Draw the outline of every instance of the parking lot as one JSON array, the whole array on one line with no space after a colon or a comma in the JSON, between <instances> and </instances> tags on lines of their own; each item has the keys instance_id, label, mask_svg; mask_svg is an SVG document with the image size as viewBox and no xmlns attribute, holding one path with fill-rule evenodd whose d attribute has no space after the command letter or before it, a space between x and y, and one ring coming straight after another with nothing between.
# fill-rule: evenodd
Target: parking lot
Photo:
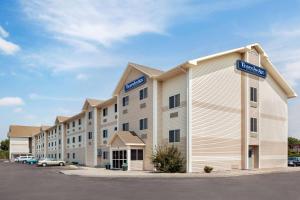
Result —
<instances>
[{"instance_id":1,"label":"parking lot","mask_svg":"<svg viewBox=\"0 0 300 200\"><path fill-rule=\"evenodd\" d=\"M137 178L91 178L76 176L67 176L60 173L59 171L68 167L38 167L21 164L0 162L0 195L1 199L10 200L35 200L39 199L48 200L52 199L69 200L77 200L102 199L107 200L128 199L132 200L139 199L170 199L174 200L178 199L182 200L191 199L236 199L240 200L245 199L270 199L274 200L291 199L299 199L299 190L300 172L295 172L271 174L221 178L156 178L147 179Z\"/></svg>"}]
</instances>

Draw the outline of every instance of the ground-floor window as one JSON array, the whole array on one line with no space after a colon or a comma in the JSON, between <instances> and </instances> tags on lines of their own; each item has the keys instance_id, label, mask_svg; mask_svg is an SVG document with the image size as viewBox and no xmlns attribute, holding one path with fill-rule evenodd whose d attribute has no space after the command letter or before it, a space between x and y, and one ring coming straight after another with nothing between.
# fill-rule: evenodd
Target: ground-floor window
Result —
<instances>
[{"instance_id":1,"label":"ground-floor window","mask_svg":"<svg viewBox=\"0 0 300 200\"><path fill-rule=\"evenodd\" d=\"M69 159L70 158L70 154L68 152L67 154L67 158Z\"/></svg>"},{"instance_id":2,"label":"ground-floor window","mask_svg":"<svg viewBox=\"0 0 300 200\"><path fill-rule=\"evenodd\" d=\"M73 158L74 160L75 158L75 154L74 152L72 156Z\"/></svg>"},{"instance_id":3,"label":"ground-floor window","mask_svg":"<svg viewBox=\"0 0 300 200\"><path fill-rule=\"evenodd\" d=\"M143 160L143 149L131 149L131 160Z\"/></svg>"},{"instance_id":4,"label":"ground-floor window","mask_svg":"<svg viewBox=\"0 0 300 200\"><path fill-rule=\"evenodd\" d=\"M118 169L122 168L122 165L125 163L127 163L127 151L125 150L119 150L117 151L113 151L113 155L112 160L113 164L113 168Z\"/></svg>"},{"instance_id":5,"label":"ground-floor window","mask_svg":"<svg viewBox=\"0 0 300 200\"><path fill-rule=\"evenodd\" d=\"M105 151L103 153L103 159L108 159L108 153L109 152Z\"/></svg>"},{"instance_id":6,"label":"ground-floor window","mask_svg":"<svg viewBox=\"0 0 300 200\"><path fill-rule=\"evenodd\" d=\"M180 142L180 129L175 129L177 130L170 130L169 133L169 143Z\"/></svg>"}]
</instances>

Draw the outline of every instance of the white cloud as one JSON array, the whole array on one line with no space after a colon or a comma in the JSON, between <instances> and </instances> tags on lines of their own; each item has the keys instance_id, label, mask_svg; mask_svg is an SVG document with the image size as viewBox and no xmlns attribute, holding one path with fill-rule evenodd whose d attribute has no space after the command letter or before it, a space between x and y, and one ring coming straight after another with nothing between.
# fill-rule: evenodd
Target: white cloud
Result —
<instances>
[{"instance_id":1,"label":"white cloud","mask_svg":"<svg viewBox=\"0 0 300 200\"><path fill-rule=\"evenodd\" d=\"M13 110L16 114L17 113L23 112L23 108L19 107L18 107Z\"/></svg>"},{"instance_id":2,"label":"white cloud","mask_svg":"<svg viewBox=\"0 0 300 200\"><path fill-rule=\"evenodd\" d=\"M5 38L9 36L9 34L0 24L0 37L1 37Z\"/></svg>"},{"instance_id":3,"label":"white cloud","mask_svg":"<svg viewBox=\"0 0 300 200\"><path fill-rule=\"evenodd\" d=\"M18 45L8 41L2 38L0 38L0 51L1 51L5 54L11 55L14 54L20 50L20 47Z\"/></svg>"},{"instance_id":4,"label":"white cloud","mask_svg":"<svg viewBox=\"0 0 300 200\"><path fill-rule=\"evenodd\" d=\"M43 100L58 101L83 101L83 99L82 98L78 98L62 97L56 97L41 95L35 93L31 93L30 95L29 93L29 98L32 100Z\"/></svg>"},{"instance_id":5,"label":"white cloud","mask_svg":"<svg viewBox=\"0 0 300 200\"><path fill-rule=\"evenodd\" d=\"M20 47L18 45L8 41L5 39L3 38L7 38L9 35L9 34L0 24L0 53L1 51L5 54L11 55L14 54L20 50Z\"/></svg>"},{"instance_id":6,"label":"white cloud","mask_svg":"<svg viewBox=\"0 0 300 200\"><path fill-rule=\"evenodd\" d=\"M168 35L167 31L169 27L176 23L196 18L196 19L205 17L213 13L235 9L259 2L258 0L245 0L237 1L233 0L212 2L201 2L186 0L112 0L108 1L100 0L68 0L64 1L56 0L23 0L22 5L24 12L29 19L36 22L48 32L52 37L60 42L59 48L55 47L52 49L44 49L27 56L28 65L33 66L45 66L54 69L54 71L67 70L71 70L84 67L108 67L123 64L128 60L123 60L115 52L111 51L112 44L125 40L131 37L147 33L161 34ZM37 59L30 59L31 56L39 58ZM65 46L61 45L62 42Z\"/></svg>"},{"instance_id":7,"label":"white cloud","mask_svg":"<svg viewBox=\"0 0 300 200\"><path fill-rule=\"evenodd\" d=\"M0 106L19 106L24 104L23 100L21 98L17 97L2 97L4 98L0 98Z\"/></svg>"},{"instance_id":8,"label":"white cloud","mask_svg":"<svg viewBox=\"0 0 300 200\"><path fill-rule=\"evenodd\" d=\"M81 73L77 75L76 78L78 80L86 80L90 77L88 75Z\"/></svg>"}]
</instances>

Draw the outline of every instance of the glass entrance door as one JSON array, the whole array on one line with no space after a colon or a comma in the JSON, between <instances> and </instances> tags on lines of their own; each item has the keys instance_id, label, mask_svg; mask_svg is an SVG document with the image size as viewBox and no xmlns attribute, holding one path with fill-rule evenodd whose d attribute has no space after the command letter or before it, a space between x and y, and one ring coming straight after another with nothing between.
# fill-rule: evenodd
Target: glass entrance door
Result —
<instances>
[{"instance_id":1,"label":"glass entrance door","mask_svg":"<svg viewBox=\"0 0 300 200\"><path fill-rule=\"evenodd\" d=\"M127 151L125 150L114 150L113 153L112 161L112 165L113 169L121 169L123 164L123 163L127 163Z\"/></svg>"}]
</instances>

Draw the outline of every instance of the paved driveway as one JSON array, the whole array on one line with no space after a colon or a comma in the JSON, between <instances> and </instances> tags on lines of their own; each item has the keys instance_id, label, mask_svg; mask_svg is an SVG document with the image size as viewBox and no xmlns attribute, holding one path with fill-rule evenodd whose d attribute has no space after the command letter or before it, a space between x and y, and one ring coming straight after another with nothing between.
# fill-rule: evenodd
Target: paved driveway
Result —
<instances>
[{"instance_id":1,"label":"paved driveway","mask_svg":"<svg viewBox=\"0 0 300 200\"><path fill-rule=\"evenodd\" d=\"M19 164L4 163L0 162L0 199L7 200L51 200L55 199L62 200L88 200L92 199L103 200L119 200L117 199L144 200L151 199L155 200L170 199L174 200L178 199L182 200L193 199L203 199L207 200L211 199L215 200L222 199L236 200L251 199L270 199L274 200L291 199L295 200L300 198L299 192L300 172L296 172L235 177L221 178L183 178L177 179L155 178L151 179L119 178L91 178L75 176L68 176L58 173L62 169L58 167L40 168Z\"/></svg>"}]
</instances>

